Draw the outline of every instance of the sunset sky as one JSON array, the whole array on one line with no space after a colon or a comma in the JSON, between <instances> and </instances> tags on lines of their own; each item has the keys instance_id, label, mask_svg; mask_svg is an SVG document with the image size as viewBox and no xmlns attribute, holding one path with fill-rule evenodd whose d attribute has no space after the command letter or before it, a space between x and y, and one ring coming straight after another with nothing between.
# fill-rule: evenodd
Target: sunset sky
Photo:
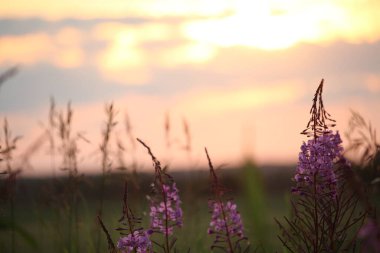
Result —
<instances>
[{"instance_id":1,"label":"sunset sky","mask_svg":"<svg viewBox=\"0 0 380 253\"><path fill-rule=\"evenodd\" d=\"M92 1L0 0L0 74L13 66L19 66L19 72L0 87L0 117L7 117L13 134L23 136L19 143L18 153L22 154L33 142L46 126L50 97L54 97L60 109L64 109L66 103L71 100L74 111L74 129L87 137L91 143L80 143L80 166L87 168L99 163L98 147L105 117L104 104L113 102L118 111L118 124L111 142L116 153L116 136L128 147L130 143L125 132L125 116L127 112L135 135L148 143L163 162L175 167L193 166L200 167L206 163L202 147L207 146L216 164L238 164L249 156L260 164L279 164L296 162L300 145L305 138L299 134L306 125L314 92L322 78L325 78L324 98L326 108L338 122L337 128L342 134L346 131L351 109L358 112L380 130L380 2L375 0L342 1L338 0L318 1L292 0L285 1L225 0L216 1L208 0L130 0ZM34 173L48 167L47 144L32 159ZM187 140L182 126L185 120L188 124L191 136L191 152L186 152L183 148ZM138 146L134 154L144 164L150 164L144 148ZM164 125L167 114L170 120L170 148L166 144ZM132 160L131 148L127 148L125 160Z\"/></svg>"}]
</instances>

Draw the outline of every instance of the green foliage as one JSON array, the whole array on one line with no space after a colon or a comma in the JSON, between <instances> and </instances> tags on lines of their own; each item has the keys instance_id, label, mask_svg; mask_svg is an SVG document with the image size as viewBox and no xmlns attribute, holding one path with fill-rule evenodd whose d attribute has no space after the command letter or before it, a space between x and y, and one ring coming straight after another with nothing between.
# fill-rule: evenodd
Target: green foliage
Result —
<instances>
[{"instance_id":1,"label":"green foliage","mask_svg":"<svg viewBox=\"0 0 380 253\"><path fill-rule=\"evenodd\" d=\"M19 235L29 247L29 248L33 250L37 250L38 249L38 245L36 240L32 234L27 231L21 226L17 224L12 224L12 222L8 220L0 219L0 234L4 235L13 229L17 235Z\"/></svg>"},{"instance_id":2,"label":"green foliage","mask_svg":"<svg viewBox=\"0 0 380 253\"><path fill-rule=\"evenodd\" d=\"M268 215L267 199L263 183L262 176L258 168L252 161L249 161L243 166L242 175L244 203L250 216L250 221L252 222L253 232L253 239L252 243L259 247L264 247L271 252L271 241L268 236L269 232L269 228L268 224L271 218Z\"/></svg>"}]
</instances>

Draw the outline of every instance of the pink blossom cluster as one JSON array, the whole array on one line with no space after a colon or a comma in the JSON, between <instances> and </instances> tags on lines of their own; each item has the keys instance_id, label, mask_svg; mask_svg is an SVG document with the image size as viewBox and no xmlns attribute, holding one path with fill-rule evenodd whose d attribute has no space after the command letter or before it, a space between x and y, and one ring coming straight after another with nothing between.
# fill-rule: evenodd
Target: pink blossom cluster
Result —
<instances>
[{"instance_id":1,"label":"pink blossom cluster","mask_svg":"<svg viewBox=\"0 0 380 253\"><path fill-rule=\"evenodd\" d=\"M210 208L212 211L212 215L208 230L208 234L222 234L226 235L228 234L231 238L236 236L240 238L244 238L243 225L240 213L237 210L237 205L231 201L229 201L226 203L215 201L210 201L209 204Z\"/></svg>"},{"instance_id":2,"label":"pink blossom cluster","mask_svg":"<svg viewBox=\"0 0 380 253\"><path fill-rule=\"evenodd\" d=\"M173 229L175 226L180 227L182 226L182 216L181 201L179 197L179 192L177 188L175 183L170 184L172 185L164 184L162 185L163 199L160 201L152 201L150 209L151 227L153 230L157 230L162 233L166 235L173 235Z\"/></svg>"},{"instance_id":3,"label":"pink blossom cluster","mask_svg":"<svg viewBox=\"0 0 380 253\"><path fill-rule=\"evenodd\" d=\"M119 249L124 253L129 253L133 252L142 253L146 253L151 252L152 248L152 244L150 238L151 231L137 230L132 233L131 233L126 236L122 237L118 240L117 247Z\"/></svg>"},{"instance_id":4,"label":"pink blossom cluster","mask_svg":"<svg viewBox=\"0 0 380 253\"><path fill-rule=\"evenodd\" d=\"M315 139L309 140L301 146L301 151L299 154L299 161L294 178L297 184L297 187L293 189L293 193L304 194L303 188L313 185L316 185L317 193L324 193L328 192L332 195L336 195L336 189L337 177L334 171L334 167L337 161L343 159L342 153L343 149L341 145L342 141L338 132L334 133L330 131L319 136Z\"/></svg>"}]
</instances>

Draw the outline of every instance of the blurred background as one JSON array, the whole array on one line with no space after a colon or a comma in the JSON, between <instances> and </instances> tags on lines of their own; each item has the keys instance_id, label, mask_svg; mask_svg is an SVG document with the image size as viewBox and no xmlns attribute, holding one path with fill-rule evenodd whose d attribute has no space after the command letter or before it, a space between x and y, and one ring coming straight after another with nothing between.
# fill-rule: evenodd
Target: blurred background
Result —
<instances>
[{"instance_id":1,"label":"blurred background","mask_svg":"<svg viewBox=\"0 0 380 253\"><path fill-rule=\"evenodd\" d=\"M100 160L93 154L101 141L105 103L114 102L118 124L115 131L123 142L127 115L135 136L141 138L154 148L159 156L174 167L188 167L189 163L202 167L206 162L203 155L203 147L207 146L217 164L239 164L248 157L260 164L290 164L296 162L299 147L304 137L300 135L308 120L312 97L321 79L325 78L324 98L327 111L337 120L337 129L343 133L347 128L350 109L357 111L374 126L380 127L378 113L380 106L380 2L371 0L353 1L279 1L207 1L140 0L136 1L54 1L38 0L30 1L1 1L0 16L0 67L2 72L17 65L19 72L0 86L0 115L8 119L13 135L22 137L19 144L25 147L30 146L47 125L50 97L54 98L58 107L64 108L70 100L73 110L73 127L92 143L80 143L80 163L84 170L96 172L93 167ZM49 159L44 149L34 154L31 164L36 169L25 174L50 174ZM150 165L144 150L138 148L135 155ZM191 139L191 153L187 147L186 127Z\"/></svg>"}]
</instances>

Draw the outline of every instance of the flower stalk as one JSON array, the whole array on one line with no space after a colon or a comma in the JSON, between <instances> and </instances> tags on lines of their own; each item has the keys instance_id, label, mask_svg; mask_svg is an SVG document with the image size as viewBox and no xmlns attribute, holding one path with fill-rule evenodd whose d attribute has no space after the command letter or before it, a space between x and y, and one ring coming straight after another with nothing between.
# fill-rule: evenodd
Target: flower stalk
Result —
<instances>
[{"instance_id":1,"label":"flower stalk","mask_svg":"<svg viewBox=\"0 0 380 253\"><path fill-rule=\"evenodd\" d=\"M152 235L152 230L145 230L140 226L141 222L141 218L135 216L128 204L128 186L126 181L125 184L123 202L123 214L119 221L121 226L117 229L122 237L118 240L117 244L117 248L124 253L147 253L152 252L152 244L150 238L151 233Z\"/></svg>"},{"instance_id":2,"label":"flower stalk","mask_svg":"<svg viewBox=\"0 0 380 253\"><path fill-rule=\"evenodd\" d=\"M141 140L137 138L137 141L141 143L147 150L152 159L155 172L155 179L151 186L154 194L150 200L150 211L151 225L152 232L162 234L164 238L164 244L156 243L165 253L171 252L174 248L176 240L173 234L174 228L181 228L183 223L182 220L183 213L181 207L181 202L178 189L174 180L167 172L165 168L163 169L160 162L153 154L149 146L147 145Z\"/></svg>"},{"instance_id":3,"label":"flower stalk","mask_svg":"<svg viewBox=\"0 0 380 253\"><path fill-rule=\"evenodd\" d=\"M367 212L360 207L359 200L353 190L347 187L349 178L352 173L351 164L343 157L342 141L338 132L334 132L329 128L335 126L335 121L325 109L322 98L323 78L315 94L310 112L311 116L306 128L300 133L312 138L302 144L294 179L295 185L292 189L293 196L292 201L293 215L291 219L285 217L286 226L276 220L282 233L279 238L283 244L290 252L299 253L306 253L335 252L346 251L353 247L358 229L363 222Z\"/></svg>"},{"instance_id":4,"label":"flower stalk","mask_svg":"<svg viewBox=\"0 0 380 253\"><path fill-rule=\"evenodd\" d=\"M249 249L249 242L247 236L246 238L243 231L244 229L240 213L237 210L237 206L231 199L225 202L223 197L227 190L220 182L216 174L212 163L206 148L205 151L207 157L210 171L210 178L212 190L215 199L209 201L209 207L212 213L208 231L207 231L209 235L216 236L211 247L211 250L218 249L229 253L240 252L247 252ZM247 245L244 249L242 243L244 240Z\"/></svg>"}]
</instances>

